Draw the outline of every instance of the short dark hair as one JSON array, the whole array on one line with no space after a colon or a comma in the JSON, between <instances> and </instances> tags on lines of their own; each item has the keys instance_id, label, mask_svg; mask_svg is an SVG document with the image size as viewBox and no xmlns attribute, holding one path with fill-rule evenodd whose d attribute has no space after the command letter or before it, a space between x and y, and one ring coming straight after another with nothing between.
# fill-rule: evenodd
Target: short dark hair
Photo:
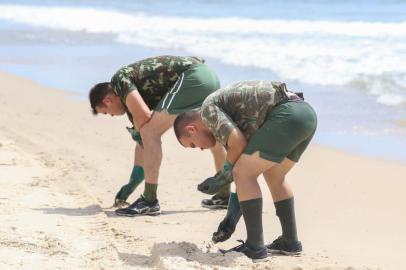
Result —
<instances>
[{"instance_id":1,"label":"short dark hair","mask_svg":"<svg viewBox=\"0 0 406 270\"><path fill-rule=\"evenodd\" d=\"M103 99L105 98L108 93L113 92L113 90L112 86L110 82L102 82L104 83L99 83L95 85L90 89L89 94L89 99L93 114L97 115L96 107L103 104L102 103Z\"/></svg>"},{"instance_id":2,"label":"short dark hair","mask_svg":"<svg viewBox=\"0 0 406 270\"><path fill-rule=\"evenodd\" d=\"M199 112L193 111L187 111L189 112L184 112L178 115L175 120L173 126L175 134L179 142L181 137L187 135L186 131L185 131L184 127L190 123L198 119L200 116Z\"/></svg>"}]
</instances>

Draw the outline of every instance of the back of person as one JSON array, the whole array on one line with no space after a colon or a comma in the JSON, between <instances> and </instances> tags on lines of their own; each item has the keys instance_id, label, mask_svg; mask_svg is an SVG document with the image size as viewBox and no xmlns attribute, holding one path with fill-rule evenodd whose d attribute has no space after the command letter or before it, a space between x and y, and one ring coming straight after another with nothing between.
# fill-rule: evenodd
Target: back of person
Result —
<instances>
[{"instance_id":1,"label":"back of person","mask_svg":"<svg viewBox=\"0 0 406 270\"><path fill-rule=\"evenodd\" d=\"M235 123L245 136L248 141L258 128L264 121L269 111L275 106L289 99L289 93L284 83L273 81L242 81L228 86L217 91L208 96L202 105L201 114L203 120L206 125L210 126L216 123L217 127L210 128L213 130L221 131L223 125L228 123L227 119L211 119L218 118L220 114L216 113L215 109L220 108ZM219 131L219 135L213 134L216 136L221 136ZM221 138L217 138L221 141Z\"/></svg>"},{"instance_id":2,"label":"back of person","mask_svg":"<svg viewBox=\"0 0 406 270\"><path fill-rule=\"evenodd\" d=\"M179 115L175 121L174 127L175 133L179 141L184 147L205 149L218 142L225 146L227 150L226 161L222 170L208 178L198 185L198 190L210 195L216 192L224 185L235 182L238 194L232 193L229 202L227 215L219 225L218 230L213 235L212 242L220 242L229 239L236 227L238 220L243 216L247 233L247 240L241 244L229 250L220 250L223 254L232 251L241 252L255 261L266 259L268 253L291 255L299 255L302 251L302 245L298 238L296 224L294 206L294 197L292 189L286 181L286 175L298 161L312 139L317 127L317 116L311 105L303 101L303 95L288 91L284 83L268 81L243 81L229 86L210 94L203 103L200 113L196 112L189 112ZM258 178L261 174L264 177L273 199L277 215L281 223L282 235L278 237L269 245L264 245L262 218L263 200Z\"/></svg>"},{"instance_id":3,"label":"back of person","mask_svg":"<svg viewBox=\"0 0 406 270\"><path fill-rule=\"evenodd\" d=\"M132 138L136 143L133 169L128 184L123 185L116 195L114 205L118 207L129 205L126 201L130 195L145 178L145 186L144 193L132 204L125 208L117 209L116 214L125 216L148 215L156 215L160 213L160 207L157 197L157 191L159 171L162 158L161 135L171 128L177 114L188 111L195 111L199 109L207 96L220 88L220 81L215 71L205 64L203 59L196 57L170 56L166 55L144 59L120 68L114 75L110 82L97 83L89 92L89 98L93 113L117 116L126 114L133 127L126 127ZM229 186L219 196L221 200L215 198L203 200L202 206L210 208L227 208L229 193ZM223 166L225 155L224 148L220 145L213 147L212 151L217 172Z\"/></svg>"},{"instance_id":4,"label":"back of person","mask_svg":"<svg viewBox=\"0 0 406 270\"><path fill-rule=\"evenodd\" d=\"M111 80L112 85L115 92L121 99L125 105L125 98L127 93L134 89L128 89L131 87L136 87L136 89L140 94L149 108L153 109L157 105L164 95L168 92L178 79L181 73L185 71L194 65L204 63L203 59L196 57L191 57L169 56L158 56L144 59L123 67L115 73Z\"/></svg>"}]
</instances>

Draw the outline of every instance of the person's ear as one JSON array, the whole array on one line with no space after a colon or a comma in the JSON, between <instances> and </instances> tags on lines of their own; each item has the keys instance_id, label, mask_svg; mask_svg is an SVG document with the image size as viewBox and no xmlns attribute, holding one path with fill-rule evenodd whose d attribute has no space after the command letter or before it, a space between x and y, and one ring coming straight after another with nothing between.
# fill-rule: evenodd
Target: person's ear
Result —
<instances>
[{"instance_id":1,"label":"person's ear","mask_svg":"<svg viewBox=\"0 0 406 270\"><path fill-rule=\"evenodd\" d=\"M197 132L197 130L195 126L193 125L187 125L185 128L185 130L189 133L187 134L191 135Z\"/></svg>"},{"instance_id":2,"label":"person's ear","mask_svg":"<svg viewBox=\"0 0 406 270\"><path fill-rule=\"evenodd\" d=\"M107 106L111 104L112 103L112 99L108 96L107 96L103 98L102 103L105 105L103 106Z\"/></svg>"}]
</instances>

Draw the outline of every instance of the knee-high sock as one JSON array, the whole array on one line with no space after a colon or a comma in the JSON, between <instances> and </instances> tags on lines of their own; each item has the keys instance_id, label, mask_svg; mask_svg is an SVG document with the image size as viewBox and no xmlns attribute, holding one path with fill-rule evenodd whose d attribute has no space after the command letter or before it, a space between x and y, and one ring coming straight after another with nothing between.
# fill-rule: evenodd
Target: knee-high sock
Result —
<instances>
[{"instance_id":1,"label":"knee-high sock","mask_svg":"<svg viewBox=\"0 0 406 270\"><path fill-rule=\"evenodd\" d=\"M282 233L283 237L287 239L287 240L298 241L296 223L295 219L294 202L294 197L292 197L287 199L280 201L274 203L276 210L276 214L278 217L280 221L282 229Z\"/></svg>"},{"instance_id":2,"label":"knee-high sock","mask_svg":"<svg viewBox=\"0 0 406 270\"><path fill-rule=\"evenodd\" d=\"M258 198L256 199L248 200L244 201L240 201L240 205L246 226L247 234L247 242L248 246L254 249L260 249L264 247L263 235L262 218L262 198Z\"/></svg>"}]
</instances>

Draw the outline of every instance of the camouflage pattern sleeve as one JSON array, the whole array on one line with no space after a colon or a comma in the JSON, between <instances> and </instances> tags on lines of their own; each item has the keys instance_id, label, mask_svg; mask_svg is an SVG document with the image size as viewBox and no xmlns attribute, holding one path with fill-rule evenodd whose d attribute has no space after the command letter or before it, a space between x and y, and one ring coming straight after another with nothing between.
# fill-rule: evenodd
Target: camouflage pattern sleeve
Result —
<instances>
[{"instance_id":1,"label":"camouflage pattern sleeve","mask_svg":"<svg viewBox=\"0 0 406 270\"><path fill-rule=\"evenodd\" d=\"M230 135L233 129L237 127L236 125L226 113L214 103L207 104L203 104L201 111L201 117L204 124L213 132L214 136L222 145L227 146L227 142Z\"/></svg>"},{"instance_id":2,"label":"camouflage pattern sleeve","mask_svg":"<svg viewBox=\"0 0 406 270\"><path fill-rule=\"evenodd\" d=\"M195 56L191 56L190 58L197 60L197 63L205 63L205 60L203 58Z\"/></svg>"},{"instance_id":3,"label":"camouflage pattern sleeve","mask_svg":"<svg viewBox=\"0 0 406 270\"><path fill-rule=\"evenodd\" d=\"M138 90L135 84L133 79L135 75L134 74L134 70L133 68L129 66L125 66L116 72L112 78L111 81L112 86L116 96L117 94L125 105L125 100L128 93L134 90Z\"/></svg>"}]
</instances>

